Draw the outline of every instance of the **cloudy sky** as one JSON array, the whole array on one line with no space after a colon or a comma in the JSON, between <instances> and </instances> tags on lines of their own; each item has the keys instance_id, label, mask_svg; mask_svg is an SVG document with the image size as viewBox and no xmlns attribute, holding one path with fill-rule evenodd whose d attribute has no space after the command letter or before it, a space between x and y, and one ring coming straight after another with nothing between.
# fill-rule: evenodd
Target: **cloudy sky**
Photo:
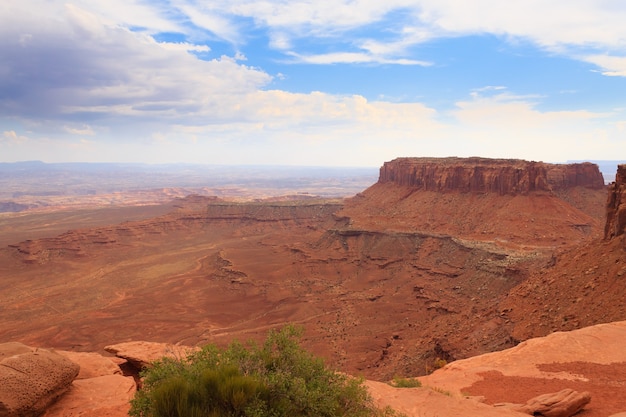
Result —
<instances>
[{"instance_id":1,"label":"cloudy sky","mask_svg":"<svg viewBox=\"0 0 626 417\"><path fill-rule=\"evenodd\" d=\"M0 0L0 162L39 160L50 162L92 161L361 166L377 166L398 156L476 156L517 158L555 162L586 159L626 159L626 2L620 0L105 0Z\"/></svg>"}]
</instances>

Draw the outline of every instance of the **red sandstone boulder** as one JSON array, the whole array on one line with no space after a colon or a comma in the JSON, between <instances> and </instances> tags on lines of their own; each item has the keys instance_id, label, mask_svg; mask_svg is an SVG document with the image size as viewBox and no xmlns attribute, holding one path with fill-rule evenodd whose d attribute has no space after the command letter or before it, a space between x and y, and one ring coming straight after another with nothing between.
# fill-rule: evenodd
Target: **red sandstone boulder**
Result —
<instances>
[{"instance_id":1,"label":"red sandstone boulder","mask_svg":"<svg viewBox=\"0 0 626 417\"><path fill-rule=\"evenodd\" d=\"M544 394L531 399L525 404L511 407L515 410L535 416L554 417L570 417L577 413L586 405L591 401L591 395L587 392L577 392L571 389L564 389L556 393Z\"/></svg>"},{"instance_id":2,"label":"red sandstone boulder","mask_svg":"<svg viewBox=\"0 0 626 417\"><path fill-rule=\"evenodd\" d=\"M68 390L72 382L79 372L79 365L56 352L40 349L28 351L22 346L11 344L5 351L18 351L18 354L4 357L0 361L0 417L10 417L15 416L23 417L38 416L51 404Z\"/></svg>"}]
</instances>

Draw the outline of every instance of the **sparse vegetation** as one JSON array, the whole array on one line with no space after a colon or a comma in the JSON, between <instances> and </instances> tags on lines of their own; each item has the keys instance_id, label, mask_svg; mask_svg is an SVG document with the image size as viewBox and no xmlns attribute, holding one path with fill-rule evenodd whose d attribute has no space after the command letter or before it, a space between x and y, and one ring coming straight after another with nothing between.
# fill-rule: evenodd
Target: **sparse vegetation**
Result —
<instances>
[{"instance_id":1,"label":"sparse vegetation","mask_svg":"<svg viewBox=\"0 0 626 417\"><path fill-rule=\"evenodd\" d=\"M431 390L447 396L452 396L451 392L447 390L445 390L439 387L427 387Z\"/></svg>"},{"instance_id":2,"label":"sparse vegetation","mask_svg":"<svg viewBox=\"0 0 626 417\"><path fill-rule=\"evenodd\" d=\"M245 345L235 341L224 351L211 344L189 357L176 359L164 358L142 374L144 381L143 386L131 403L130 415L136 417L280 417L285 416L336 417L343 416L366 417L390 417L399 415L390 409L380 410L375 408L362 380L329 370L323 362L302 348L299 343L301 329L291 326L287 326L280 331L270 332L265 342L260 346L251 342Z\"/></svg>"},{"instance_id":3,"label":"sparse vegetation","mask_svg":"<svg viewBox=\"0 0 626 417\"><path fill-rule=\"evenodd\" d=\"M418 379L414 378L413 378L394 377L392 381L390 383L393 387L400 388L411 388L422 387L421 383Z\"/></svg>"},{"instance_id":4,"label":"sparse vegetation","mask_svg":"<svg viewBox=\"0 0 626 417\"><path fill-rule=\"evenodd\" d=\"M434 362L434 368L437 369L443 368L443 367L447 365L447 361L444 359L438 357Z\"/></svg>"}]
</instances>

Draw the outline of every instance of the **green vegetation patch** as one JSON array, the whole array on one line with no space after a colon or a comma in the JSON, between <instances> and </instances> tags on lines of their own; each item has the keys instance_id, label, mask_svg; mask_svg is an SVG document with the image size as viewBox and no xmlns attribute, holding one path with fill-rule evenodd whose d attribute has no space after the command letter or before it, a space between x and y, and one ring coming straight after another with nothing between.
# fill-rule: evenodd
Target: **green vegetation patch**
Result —
<instances>
[{"instance_id":1,"label":"green vegetation patch","mask_svg":"<svg viewBox=\"0 0 626 417\"><path fill-rule=\"evenodd\" d=\"M390 417L399 415L390 409L380 410L375 407L362 380L328 369L320 358L315 357L300 346L301 328L287 326L279 331L271 331L262 346L251 342L244 345L236 341L223 351L212 344L185 358L163 358L143 373L143 386L131 402L130 416L138 417L297 417L301 416L320 417L350 416L359 417Z\"/></svg>"}]
</instances>

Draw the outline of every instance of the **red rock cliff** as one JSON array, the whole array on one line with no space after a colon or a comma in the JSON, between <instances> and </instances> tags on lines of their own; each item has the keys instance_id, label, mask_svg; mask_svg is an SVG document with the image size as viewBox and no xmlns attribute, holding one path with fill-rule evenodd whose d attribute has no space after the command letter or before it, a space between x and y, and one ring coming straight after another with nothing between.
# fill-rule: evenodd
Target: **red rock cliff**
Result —
<instances>
[{"instance_id":1,"label":"red rock cliff","mask_svg":"<svg viewBox=\"0 0 626 417\"><path fill-rule=\"evenodd\" d=\"M604 179L596 164L588 163L564 164L553 164L512 159L492 159L475 157L467 158L398 158L383 165L380 170L379 183L393 183L429 191L494 192L500 194L523 194L534 191L555 191L580 186L596 189L604 188Z\"/></svg>"},{"instance_id":2,"label":"red rock cliff","mask_svg":"<svg viewBox=\"0 0 626 417\"><path fill-rule=\"evenodd\" d=\"M607 216L605 230L605 239L611 239L625 233L626 229L626 164L617 166L616 180L609 186L609 190L607 202Z\"/></svg>"}]
</instances>

